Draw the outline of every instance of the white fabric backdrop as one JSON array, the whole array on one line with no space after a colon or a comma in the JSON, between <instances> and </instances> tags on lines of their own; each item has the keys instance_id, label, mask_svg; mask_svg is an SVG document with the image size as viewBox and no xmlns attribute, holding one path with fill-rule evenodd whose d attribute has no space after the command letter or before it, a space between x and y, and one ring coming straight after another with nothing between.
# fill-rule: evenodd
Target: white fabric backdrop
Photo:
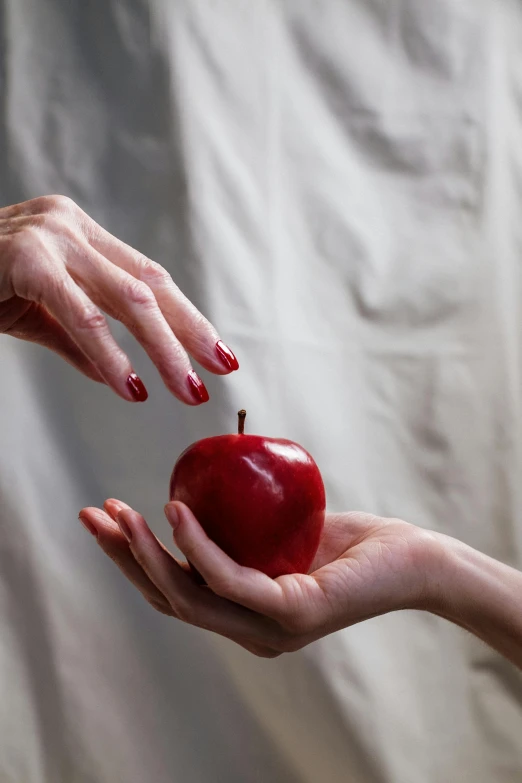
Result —
<instances>
[{"instance_id":1,"label":"white fabric backdrop","mask_svg":"<svg viewBox=\"0 0 522 783\"><path fill-rule=\"evenodd\" d=\"M272 662L253 658L232 644L155 614L104 557L77 521L78 510L114 494L143 511L165 543L170 539L162 514L172 462L190 441L234 428L237 407L249 409L249 430L298 440L314 454L325 477L330 510L362 508L448 532L511 564L522 567L520 512L522 360L521 354L522 144L522 6L514 0L191 0L84 2L77 0L0 0L0 200L3 205L47 193L66 193L113 233L164 264L238 354L242 371L226 379L204 378L213 397L202 409L187 409L169 396L147 358L121 326L114 329L150 390L145 406L129 406L41 349L0 337L0 780L4 783L258 783L511 783L522 778L522 678L507 662L459 630L426 614L404 613L373 620Z\"/></svg>"}]
</instances>

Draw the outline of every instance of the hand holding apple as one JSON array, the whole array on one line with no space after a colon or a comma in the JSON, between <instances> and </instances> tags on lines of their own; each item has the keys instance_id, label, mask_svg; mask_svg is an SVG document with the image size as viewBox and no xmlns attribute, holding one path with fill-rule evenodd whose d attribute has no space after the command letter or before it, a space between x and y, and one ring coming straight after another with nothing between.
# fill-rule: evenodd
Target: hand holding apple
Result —
<instances>
[{"instance_id":1,"label":"hand holding apple","mask_svg":"<svg viewBox=\"0 0 522 783\"><path fill-rule=\"evenodd\" d=\"M112 499L104 503L104 509L84 508L79 517L107 554L154 608L163 613L226 637L258 656L269 658L298 649L337 630L386 612L408 608L429 608L440 587L441 544L438 536L397 519L386 519L363 513L346 513L327 516L318 550L309 574L291 574L272 579L260 571L239 565L210 540L189 509L181 502L168 503L165 511L173 528L175 543L206 581L208 588L198 585L186 564L176 560L155 537L141 515L120 501Z\"/></svg>"},{"instance_id":2,"label":"hand holding apple","mask_svg":"<svg viewBox=\"0 0 522 783\"><path fill-rule=\"evenodd\" d=\"M107 500L103 510L85 508L79 516L104 550L157 610L228 637L257 655L268 657L299 648L333 631L375 615L398 608L419 606L427 578L419 564L423 548L429 549L431 535L404 522L359 514L329 515L324 526L325 493L321 475L311 456L300 446L287 440L244 434L245 411L239 411L238 434L204 438L186 449L177 461L172 474L166 515L174 531L174 541L189 561L180 564L153 535L142 516L118 500Z\"/></svg>"},{"instance_id":3,"label":"hand holding apple","mask_svg":"<svg viewBox=\"0 0 522 783\"><path fill-rule=\"evenodd\" d=\"M522 669L522 611L516 598L522 586L522 573L479 552L454 539L401 521L360 513L328 515L310 573L283 574L274 579L259 570L238 564L209 537L187 506L177 500L166 505L165 512L173 529L174 541L187 558L187 563L178 562L152 533L141 515L119 500L106 500L103 510L89 507L80 511L80 519L108 555L157 611L229 638L256 655L269 658L298 649L333 632L378 615L401 609L425 609L451 621L474 633ZM243 540L246 556L252 556L250 532ZM197 583L188 561L205 582L204 587ZM272 556L278 549L259 550ZM221 526L218 514L216 531L220 536ZM286 556L299 550L288 549Z\"/></svg>"}]
</instances>

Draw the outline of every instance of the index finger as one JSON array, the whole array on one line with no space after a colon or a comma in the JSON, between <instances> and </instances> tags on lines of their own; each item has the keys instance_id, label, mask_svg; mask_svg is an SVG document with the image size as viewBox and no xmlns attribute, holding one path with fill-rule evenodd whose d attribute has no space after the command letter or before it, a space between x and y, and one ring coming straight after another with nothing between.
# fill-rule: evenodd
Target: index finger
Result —
<instances>
[{"instance_id":1,"label":"index finger","mask_svg":"<svg viewBox=\"0 0 522 783\"><path fill-rule=\"evenodd\" d=\"M138 562L151 580L170 603L179 619L243 643L258 644L276 649L281 634L275 623L215 594L210 590L196 584L189 574L182 569L175 559L160 543L149 528L141 515L131 509L124 508L117 514L117 522L121 526L123 522L130 540L130 548Z\"/></svg>"},{"instance_id":2,"label":"index finger","mask_svg":"<svg viewBox=\"0 0 522 783\"><path fill-rule=\"evenodd\" d=\"M147 284L153 293L165 319L185 349L206 369L216 374L227 374L239 368L239 364L233 352L222 340L214 327L181 291L167 271L159 264L148 258L134 248L115 237L89 218L89 227L85 234L89 243L115 265L125 270L139 280Z\"/></svg>"}]
</instances>

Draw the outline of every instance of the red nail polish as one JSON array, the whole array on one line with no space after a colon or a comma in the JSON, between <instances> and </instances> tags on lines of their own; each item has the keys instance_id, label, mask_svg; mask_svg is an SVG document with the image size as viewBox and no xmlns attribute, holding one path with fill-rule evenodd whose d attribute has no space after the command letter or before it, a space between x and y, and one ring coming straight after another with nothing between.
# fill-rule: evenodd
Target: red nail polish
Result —
<instances>
[{"instance_id":1,"label":"red nail polish","mask_svg":"<svg viewBox=\"0 0 522 783\"><path fill-rule=\"evenodd\" d=\"M127 382L127 386L135 400L135 401L140 402L147 400L148 396L148 393L142 381L135 373L131 373L128 377Z\"/></svg>"},{"instance_id":2,"label":"red nail polish","mask_svg":"<svg viewBox=\"0 0 522 783\"><path fill-rule=\"evenodd\" d=\"M97 537L98 533L97 529L95 527L88 519L81 515L79 515L79 519L80 521L89 533L94 536Z\"/></svg>"},{"instance_id":3,"label":"red nail polish","mask_svg":"<svg viewBox=\"0 0 522 783\"><path fill-rule=\"evenodd\" d=\"M231 371L235 371L239 368L239 364L236 357L229 347L220 340L216 344L216 350L222 362L227 369Z\"/></svg>"},{"instance_id":4,"label":"red nail polish","mask_svg":"<svg viewBox=\"0 0 522 783\"><path fill-rule=\"evenodd\" d=\"M209 395L207 390L204 384L195 371L192 370L187 376L191 393L194 398L197 402L199 404L203 403L209 400Z\"/></svg>"}]
</instances>

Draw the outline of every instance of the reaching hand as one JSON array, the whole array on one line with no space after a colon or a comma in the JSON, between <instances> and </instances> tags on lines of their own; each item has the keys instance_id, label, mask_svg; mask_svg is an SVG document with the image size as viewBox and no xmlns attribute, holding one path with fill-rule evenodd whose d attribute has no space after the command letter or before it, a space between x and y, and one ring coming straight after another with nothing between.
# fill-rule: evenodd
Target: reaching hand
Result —
<instances>
[{"instance_id":1,"label":"reaching hand","mask_svg":"<svg viewBox=\"0 0 522 783\"><path fill-rule=\"evenodd\" d=\"M108 385L123 398L130 401L141 401L148 397L144 385L134 372L129 359L114 340L102 311L122 322L139 341L157 367L166 385L174 395L187 404L196 405L208 400L206 388L192 368L187 351L208 370L217 374L225 374L239 367L231 351L220 340L214 328L179 290L165 269L114 237L98 225L71 200L62 196L47 196L0 209L0 332L43 345L56 352L90 378Z\"/></svg>"},{"instance_id":2,"label":"reaching hand","mask_svg":"<svg viewBox=\"0 0 522 783\"><path fill-rule=\"evenodd\" d=\"M328 515L318 553L309 575L293 574L273 579L258 571L240 566L233 561L208 538L188 508L179 502L167 504L166 515L173 528L175 543L206 581L207 586L199 586L186 563L180 563L153 535L142 516L120 501L112 499L105 502L104 509L85 508L79 518L97 538L99 545L156 609L181 620L228 637L256 655L270 657L296 650L328 634L366 619L398 609L423 608L429 601L431 579L435 577L439 544L436 535L399 520L381 518L360 512Z\"/></svg>"}]
</instances>

